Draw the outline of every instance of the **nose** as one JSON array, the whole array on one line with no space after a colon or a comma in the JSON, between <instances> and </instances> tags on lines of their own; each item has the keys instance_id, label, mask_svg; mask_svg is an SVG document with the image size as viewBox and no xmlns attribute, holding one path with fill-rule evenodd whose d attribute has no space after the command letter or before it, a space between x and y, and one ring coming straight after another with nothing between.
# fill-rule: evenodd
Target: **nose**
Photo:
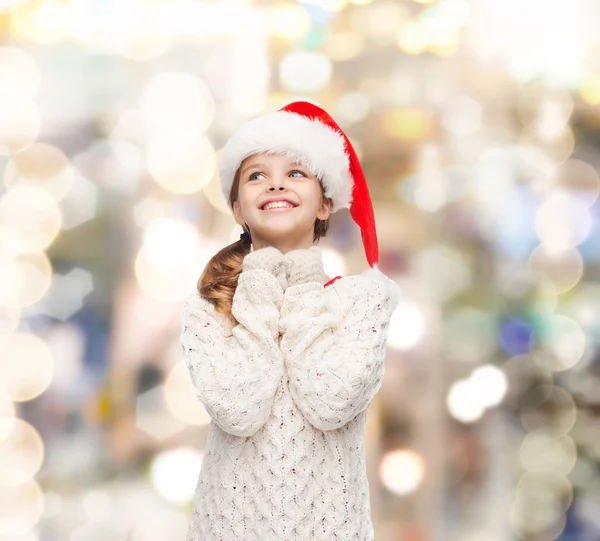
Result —
<instances>
[{"instance_id":1,"label":"nose","mask_svg":"<svg viewBox=\"0 0 600 541\"><path fill-rule=\"evenodd\" d=\"M285 190L285 187L282 181L279 180L274 178L271 182L271 186L269 187L269 191L273 191L275 189L281 190Z\"/></svg>"}]
</instances>

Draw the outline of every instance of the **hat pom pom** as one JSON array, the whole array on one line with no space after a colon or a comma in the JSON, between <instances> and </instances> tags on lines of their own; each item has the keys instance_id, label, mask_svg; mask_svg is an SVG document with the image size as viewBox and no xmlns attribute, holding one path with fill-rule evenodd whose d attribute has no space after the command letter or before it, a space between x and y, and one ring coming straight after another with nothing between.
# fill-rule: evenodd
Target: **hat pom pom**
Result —
<instances>
[{"instance_id":1,"label":"hat pom pom","mask_svg":"<svg viewBox=\"0 0 600 541\"><path fill-rule=\"evenodd\" d=\"M376 264L372 267L370 267L361 273L364 276L377 280L384 285L390 297L391 301L392 311L399 305L401 294L401 290L398 284L385 275Z\"/></svg>"}]
</instances>

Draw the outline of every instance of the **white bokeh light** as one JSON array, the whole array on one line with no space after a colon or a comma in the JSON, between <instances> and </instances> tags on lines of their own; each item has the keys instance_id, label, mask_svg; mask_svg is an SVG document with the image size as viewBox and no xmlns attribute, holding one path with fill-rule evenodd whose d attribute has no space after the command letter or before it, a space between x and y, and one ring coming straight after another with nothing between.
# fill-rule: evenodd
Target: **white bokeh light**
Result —
<instances>
[{"instance_id":1,"label":"white bokeh light","mask_svg":"<svg viewBox=\"0 0 600 541\"><path fill-rule=\"evenodd\" d=\"M178 504L188 503L193 497L202 462L202 454L194 448L188 447L181 447L176 449L165 451L158 454L152 462L150 470L151 481L158 493L170 502Z\"/></svg>"},{"instance_id":2,"label":"white bokeh light","mask_svg":"<svg viewBox=\"0 0 600 541\"><path fill-rule=\"evenodd\" d=\"M420 308L412 302L408 301L401 301L392 314L390 319L388 339L387 344L394 349L405 350L415 347L420 341L425 333L426 325L424 314Z\"/></svg>"},{"instance_id":3,"label":"white bokeh light","mask_svg":"<svg viewBox=\"0 0 600 541\"><path fill-rule=\"evenodd\" d=\"M424 475L424 465L423 460L419 454L411 450L403 449L387 452L383 457L379 469L379 475L382 482L387 489L396 494L401 495L406 495L411 493L416 490L421 483Z\"/></svg>"}]
</instances>

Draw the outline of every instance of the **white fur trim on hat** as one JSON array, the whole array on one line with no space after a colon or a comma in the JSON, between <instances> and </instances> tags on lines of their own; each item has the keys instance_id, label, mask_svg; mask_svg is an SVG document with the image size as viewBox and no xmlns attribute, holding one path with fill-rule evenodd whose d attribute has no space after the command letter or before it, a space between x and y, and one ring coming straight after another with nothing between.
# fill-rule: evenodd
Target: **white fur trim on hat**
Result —
<instances>
[{"instance_id":1,"label":"white fur trim on hat","mask_svg":"<svg viewBox=\"0 0 600 541\"><path fill-rule=\"evenodd\" d=\"M221 151L219 170L221 187L224 198L228 201L236 172L244 159L256 153L268 153L285 154L289 159L297 160L313 174L322 180L326 197L333 199L332 213L343 208L351 208L353 184L349 169L350 161L345 151L344 137L335 130L317 120L312 120L299 114L286 111L278 111L251 120L242 125L229 139Z\"/></svg>"}]
</instances>

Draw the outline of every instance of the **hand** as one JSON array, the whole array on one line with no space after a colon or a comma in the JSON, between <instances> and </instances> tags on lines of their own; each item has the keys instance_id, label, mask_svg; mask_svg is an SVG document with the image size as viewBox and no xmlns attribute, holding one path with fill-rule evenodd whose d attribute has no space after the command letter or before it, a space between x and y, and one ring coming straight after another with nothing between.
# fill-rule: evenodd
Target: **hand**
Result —
<instances>
[{"instance_id":1,"label":"hand","mask_svg":"<svg viewBox=\"0 0 600 541\"><path fill-rule=\"evenodd\" d=\"M272 246L268 246L248 253L243 260L243 271L245 272L258 269L263 269L272 274L277 275L283 266L283 254L276 248Z\"/></svg>"},{"instance_id":2,"label":"hand","mask_svg":"<svg viewBox=\"0 0 600 541\"><path fill-rule=\"evenodd\" d=\"M268 246L251 252L244 257L241 271L245 272L258 269L262 269L275 276L284 290L287 288L287 281L285 273L283 254L276 248L272 246Z\"/></svg>"},{"instance_id":3,"label":"hand","mask_svg":"<svg viewBox=\"0 0 600 541\"><path fill-rule=\"evenodd\" d=\"M314 245L309 248L299 249L292 250L286 253L283 258L287 278L288 286L296 285L309 282L317 282L324 285L325 275L322 259L322 251Z\"/></svg>"}]
</instances>

